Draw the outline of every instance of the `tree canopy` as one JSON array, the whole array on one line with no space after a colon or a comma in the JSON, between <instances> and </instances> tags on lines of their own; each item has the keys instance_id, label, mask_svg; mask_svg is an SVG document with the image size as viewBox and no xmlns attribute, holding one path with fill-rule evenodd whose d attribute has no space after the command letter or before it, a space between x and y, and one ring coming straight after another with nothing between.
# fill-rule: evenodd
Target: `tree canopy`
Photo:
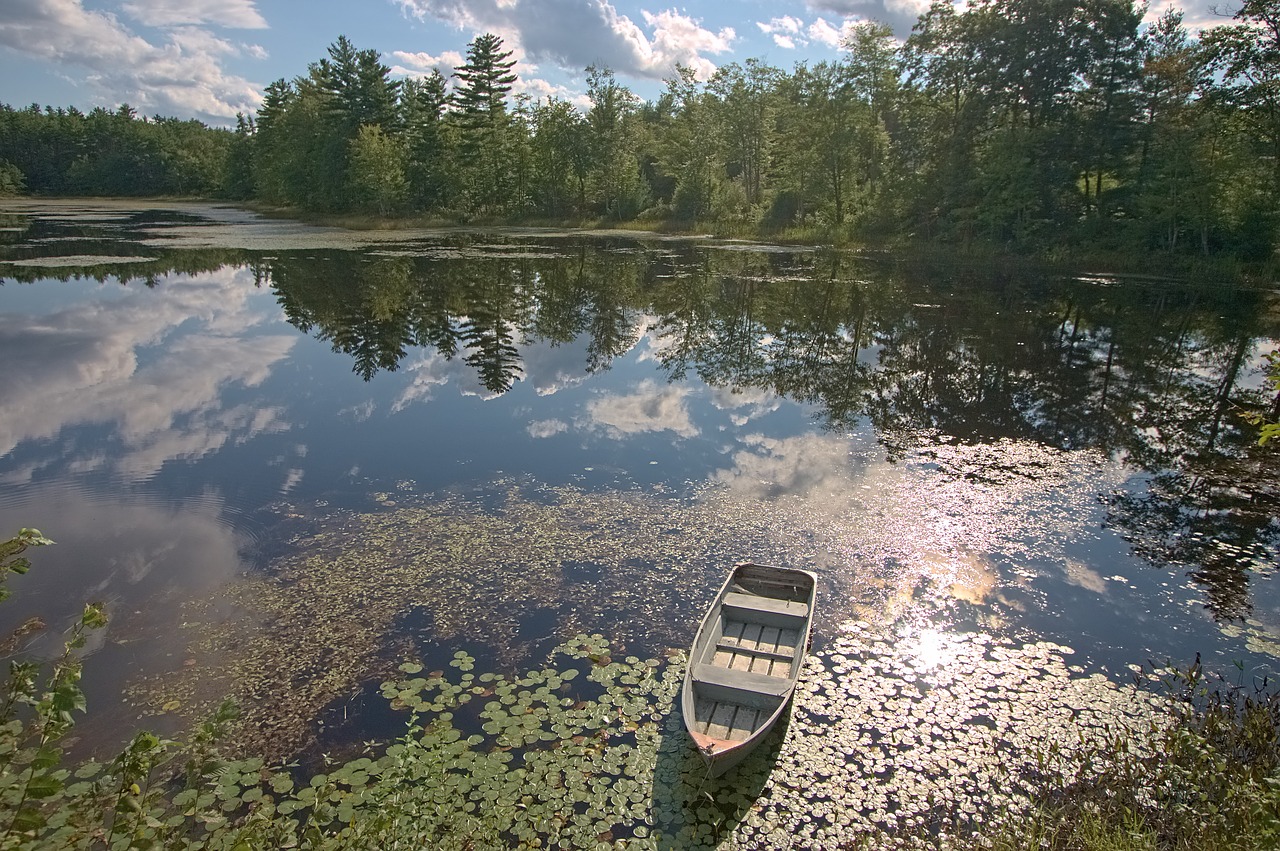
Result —
<instances>
[{"instance_id":1,"label":"tree canopy","mask_svg":"<svg viewBox=\"0 0 1280 851\"><path fill-rule=\"evenodd\" d=\"M257 115L241 117L234 132L120 110L0 109L1 191L131 194L219 194L321 211L468 219L630 219L720 222L765 229L799 227L855 239L900 236L1032 251L1060 248L1231 255L1254 261L1273 258L1280 230L1280 1L1246 0L1228 23L1195 36L1172 9L1150 24L1134 0L976 0L964 7L938 2L923 13L904 44L884 25L864 21L848 32L839 59L782 69L754 59L721 67L708 80L677 66L656 99L643 103L603 64L584 69L586 109L566 99L522 95L512 52L491 32L475 37L455 74L396 80L377 54L340 37L302 76L269 84Z\"/></svg>"}]
</instances>

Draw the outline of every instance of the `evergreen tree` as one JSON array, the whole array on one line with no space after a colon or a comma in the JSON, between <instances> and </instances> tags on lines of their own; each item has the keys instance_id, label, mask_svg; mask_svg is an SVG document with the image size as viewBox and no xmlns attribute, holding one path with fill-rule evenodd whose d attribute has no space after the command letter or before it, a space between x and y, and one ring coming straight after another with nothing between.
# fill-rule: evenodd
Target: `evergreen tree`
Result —
<instances>
[{"instance_id":1,"label":"evergreen tree","mask_svg":"<svg viewBox=\"0 0 1280 851\"><path fill-rule=\"evenodd\" d=\"M253 197L255 193L254 163L256 154L255 137L256 127L254 119L237 112L235 136L228 149L224 164L224 192L228 198L243 200Z\"/></svg>"},{"instance_id":2,"label":"evergreen tree","mask_svg":"<svg viewBox=\"0 0 1280 851\"><path fill-rule=\"evenodd\" d=\"M502 39L490 32L477 37L469 44L466 63L454 72L460 82L454 94L454 103L461 134L461 146L467 202L471 209L481 212L500 212L506 203L513 180L511 125L505 98L518 78L512 71L515 63L511 51L502 51Z\"/></svg>"},{"instance_id":3,"label":"evergreen tree","mask_svg":"<svg viewBox=\"0 0 1280 851\"><path fill-rule=\"evenodd\" d=\"M444 119L448 103L447 82L437 70L422 79L404 81L401 90L401 107L403 130L406 143L408 198L411 208L418 210L441 210L448 202L455 184L454 144L450 130Z\"/></svg>"}]
</instances>

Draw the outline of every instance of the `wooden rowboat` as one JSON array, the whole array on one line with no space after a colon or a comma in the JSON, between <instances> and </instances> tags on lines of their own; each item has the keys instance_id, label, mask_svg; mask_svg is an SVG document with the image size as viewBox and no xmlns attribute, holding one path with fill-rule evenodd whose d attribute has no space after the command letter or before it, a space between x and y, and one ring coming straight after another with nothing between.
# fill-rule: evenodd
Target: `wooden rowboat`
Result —
<instances>
[{"instance_id":1,"label":"wooden rowboat","mask_svg":"<svg viewBox=\"0 0 1280 851\"><path fill-rule=\"evenodd\" d=\"M707 766L709 776L716 778L736 765L763 740L782 715L795 688L808 649L817 578L809 571L744 563L736 566L707 612L692 645L682 691L682 711L687 729Z\"/></svg>"}]
</instances>

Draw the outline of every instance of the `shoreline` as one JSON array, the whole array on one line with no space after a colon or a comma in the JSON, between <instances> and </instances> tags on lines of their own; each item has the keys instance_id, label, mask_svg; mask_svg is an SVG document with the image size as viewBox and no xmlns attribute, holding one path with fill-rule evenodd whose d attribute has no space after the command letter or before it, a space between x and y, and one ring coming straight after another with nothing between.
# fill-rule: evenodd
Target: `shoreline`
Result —
<instances>
[{"instance_id":1,"label":"shoreline","mask_svg":"<svg viewBox=\"0 0 1280 851\"><path fill-rule=\"evenodd\" d=\"M287 221L350 232L392 234L406 231L457 232L498 232L535 235L562 233L573 236L695 240L785 246L806 249L845 251L868 256L880 255L915 265L946 264L964 266L983 264L1010 271L1140 277L1191 284L1192 279L1218 279L1219 284L1264 290L1280 290L1280 262L1255 264L1229 256L1202 256L1153 252L1140 253L1109 251L1080 252L1069 246L1052 246L1025 253L985 242L962 244L903 237L876 240L860 239L811 226L770 230L744 222L619 221L606 219L482 218L466 222L426 216L378 216L324 213L260 202L189 196L66 196L0 195L0 215L21 214L12 206L93 204L117 209L158 208L228 209L251 213L272 221Z\"/></svg>"}]
</instances>

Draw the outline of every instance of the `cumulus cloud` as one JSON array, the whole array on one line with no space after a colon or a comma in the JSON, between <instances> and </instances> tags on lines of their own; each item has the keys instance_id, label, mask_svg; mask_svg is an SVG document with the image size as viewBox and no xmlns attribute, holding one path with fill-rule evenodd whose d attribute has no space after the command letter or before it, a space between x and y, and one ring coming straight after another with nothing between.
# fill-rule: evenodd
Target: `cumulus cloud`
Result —
<instances>
[{"instance_id":1,"label":"cumulus cloud","mask_svg":"<svg viewBox=\"0 0 1280 851\"><path fill-rule=\"evenodd\" d=\"M639 384L633 394L609 394L587 405L587 413L592 423L620 435L668 431L682 437L694 437L699 433L691 420L685 399L691 391L687 388L672 386L660 386L648 379Z\"/></svg>"},{"instance_id":2,"label":"cumulus cloud","mask_svg":"<svg viewBox=\"0 0 1280 851\"><path fill-rule=\"evenodd\" d=\"M716 67L705 55L729 51L737 37L731 26L715 30L705 28L700 20L671 10L656 13L642 12L643 26L620 12L606 0L398 0L405 13L424 20L431 18L449 23L458 29L495 32L503 37L505 45L533 62L548 61L574 72L592 64L605 63L621 74L658 80L672 73L677 63L692 67L703 77L709 76Z\"/></svg>"},{"instance_id":3,"label":"cumulus cloud","mask_svg":"<svg viewBox=\"0 0 1280 851\"><path fill-rule=\"evenodd\" d=\"M812 506L820 514L846 514L859 496L853 485L855 475L850 463L848 442L831 436L815 434L783 439L768 438L762 435L748 435L741 441L749 447L733 454L733 467L718 471L711 478L724 484L734 493L758 502L775 501L784 496L797 498Z\"/></svg>"},{"instance_id":4,"label":"cumulus cloud","mask_svg":"<svg viewBox=\"0 0 1280 851\"><path fill-rule=\"evenodd\" d=\"M126 13L144 25L154 27L170 27L180 25L207 24L225 27L247 29L265 29L268 25L257 9L254 0L131 0L121 6Z\"/></svg>"},{"instance_id":5,"label":"cumulus cloud","mask_svg":"<svg viewBox=\"0 0 1280 851\"><path fill-rule=\"evenodd\" d=\"M833 37L834 33L844 33L850 25L859 21L874 20L889 25L900 39L909 35L918 18L931 4L931 0L806 0L806 4L811 10L836 16L843 20L843 24L838 28L821 17L810 28L810 37L816 41L833 46L839 45L839 37Z\"/></svg>"},{"instance_id":6,"label":"cumulus cloud","mask_svg":"<svg viewBox=\"0 0 1280 851\"><path fill-rule=\"evenodd\" d=\"M409 381L398 396L391 409L392 414L398 413L413 404L431 401L435 396L436 388L447 386L450 382L463 381L470 373L465 370L461 359L447 359L435 351L421 353L416 359L405 366L403 372L409 376ZM478 382L473 382L477 387Z\"/></svg>"},{"instance_id":7,"label":"cumulus cloud","mask_svg":"<svg viewBox=\"0 0 1280 851\"><path fill-rule=\"evenodd\" d=\"M933 0L806 0L806 6L814 12L836 16L844 20L843 26L838 28L821 17L808 29L809 39L836 47L839 41L838 33L860 20L873 20L888 24L899 38L907 37L920 16L928 10ZM1149 23L1155 21L1169 8L1185 9L1184 23L1193 34L1198 30L1222 24L1226 19L1214 13L1214 8L1224 4L1207 1L1189 5L1181 0L1151 0L1145 20ZM952 0L957 9L963 11L968 5L967 0Z\"/></svg>"},{"instance_id":8,"label":"cumulus cloud","mask_svg":"<svg viewBox=\"0 0 1280 851\"><path fill-rule=\"evenodd\" d=\"M222 403L223 391L232 386L257 387L296 343L297 336L263 334L246 341L216 332L215 327L236 327L238 335L264 320L247 303L255 291L249 272L227 269L215 273L167 281L161 298L149 290L132 291L124 297L85 301L45 316L12 316L0 321L0 362L7 364L0 376L0 457L24 442L56 439L68 427L89 424L111 424L116 445L109 458L77 457L75 445L53 440L39 465L77 464L89 469L107 465L127 478L146 478L169 460L197 458L231 441L286 428L276 407L243 405L229 408ZM148 359L143 352L162 343L167 350L164 359Z\"/></svg>"},{"instance_id":9,"label":"cumulus cloud","mask_svg":"<svg viewBox=\"0 0 1280 851\"><path fill-rule=\"evenodd\" d=\"M796 49L796 40L804 29L803 21L792 16L774 17L768 23L762 22L757 22L757 27L764 33L771 36L776 44L785 49ZM805 43L801 37L801 44Z\"/></svg>"},{"instance_id":10,"label":"cumulus cloud","mask_svg":"<svg viewBox=\"0 0 1280 851\"><path fill-rule=\"evenodd\" d=\"M390 67L391 73L396 76L418 78L429 76L433 71L437 71L453 85L457 81L450 80L456 69L465 63L465 58L459 51L445 51L436 56L426 52L392 51L389 55L393 63ZM518 77L511 90L517 94L526 94L536 102L551 97L572 102L581 109L590 109L591 102L586 96L565 86L552 83L535 75L538 66L521 60L524 51L514 44L513 56L517 61L514 70Z\"/></svg>"},{"instance_id":11,"label":"cumulus cloud","mask_svg":"<svg viewBox=\"0 0 1280 851\"><path fill-rule=\"evenodd\" d=\"M832 24L820 16L806 30L808 37L812 40L834 48L840 46L858 21L854 19L847 19L838 27Z\"/></svg>"},{"instance_id":12,"label":"cumulus cloud","mask_svg":"<svg viewBox=\"0 0 1280 851\"><path fill-rule=\"evenodd\" d=\"M1067 559L1065 567L1065 578L1068 583L1101 595L1107 595L1107 583L1100 574L1086 565L1074 559Z\"/></svg>"},{"instance_id":13,"label":"cumulus cloud","mask_svg":"<svg viewBox=\"0 0 1280 851\"><path fill-rule=\"evenodd\" d=\"M0 20L0 45L34 60L84 70L85 83L97 101L110 106L128 102L144 114L160 113L218 121L255 109L262 99L257 87L244 78L227 72L223 63L239 55L253 56L253 52L191 25L175 12L168 17L176 26L164 30L165 42L153 43L130 30L112 13L86 9L81 0L7 0L5 14ZM223 15L222 22L237 18L252 22L252 4L227 4L237 15ZM139 13L158 15L166 8L178 9L183 3L139 3ZM207 19L216 4L207 1L185 19Z\"/></svg>"},{"instance_id":14,"label":"cumulus cloud","mask_svg":"<svg viewBox=\"0 0 1280 851\"><path fill-rule=\"evenodd\" d=\"M526 428L531 437L536 438L547 438L567 431L569 426L566 422L556 419L550 419L531 422Z\"/></svg>"},{"instance_id":15,"label":"cumulus cloud","mask_svg":"<svg viewBox=\"0 0 1280 851\"><path fill-rule=\"evenodd\" d=\"M781 399L770 390L750 387L744 388L716 388L711 395L711 402L716 408L730 412L730 418L734 425L740 427L745 425L752 420L776 410L780 407Z\"/></svg>"}]
</instances>

